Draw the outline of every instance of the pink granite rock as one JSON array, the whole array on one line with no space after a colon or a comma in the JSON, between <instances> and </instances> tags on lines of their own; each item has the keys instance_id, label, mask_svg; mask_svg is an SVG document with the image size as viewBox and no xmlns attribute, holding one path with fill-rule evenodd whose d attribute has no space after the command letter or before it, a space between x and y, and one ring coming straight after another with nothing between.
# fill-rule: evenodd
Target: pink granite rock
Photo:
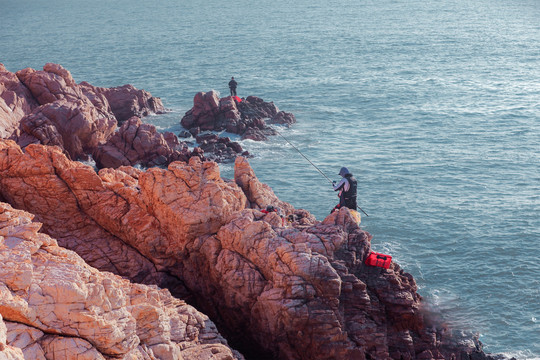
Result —
<instances>
[{"instance_id":1,"label":"pink granite rock","mask_svg":"<svg viewBox=\"0 0 540 360\"><path fill-rule=\"evenodd\" d=\"M194 103L193 108L188 111L181 121L182 126L188 129L195 127L198 127L202 130L218 130L215 124L216 118L220 112L219 105L220 101L216 91L213 90L207 93L203 92L200 92L196 94L193 101Z\"/></svg>"},{"instance_id":2,"label":"pink granite rock","mask_svg":"<svg viewBox=\"0 0 540 360\"><path fill-rule=\"evenodd\" d=\"M288 125L289 126L296 122L296 120L293 114L282 111L279 111L278 113L271 118L269 122L272 123L284 125Z\"/></svg>"},{"instance_id":3,"label":"pink granite rock","mask_svg":"<svg viewBox=\"0 0 540 360\"><path fill-rule=\"evenodd\" d=\"M119 166L136 165L141 165L145 167L161 166L165 166L174 161L182 161L187 162L191 156L203 157L200 151L190 151L185 143L180 143L175 135L171 133L158 133L154 125L148 124L144 124L138 117L133 117L123 123L119 130L104 143L98 146L94 152L93 156L98 168L118 168Z\"/></svg>"},{"instance_id":4,"label":"pink granite rock","mask_svg":"<svg viewBox=\"0 0 540 360\"><path fill-rule=\"evenodd\" d=\"M154 97L148 92L144 90L140 90L131 85L126 85L118 87L108 88L95 87L83 81L80 86L85 95L99 106L103 108L107 107L107 102L117 120L121 123L134 116L139 117L143 117L152 114L160 114L166 111L160 98Z\"/></svg>"},{"instance_id":5,"label":"pink granite rock","mask_svg":"<svg viewBox=\"0 0 540 360\"><path fill-rule=\"evenodd\" d=\"M238 105L240 110L246 117L253 118L271 118L275 116L279 111L278 107L272 102L266 102L262 99L258 97L254 96L249 96Z\"/></svg>"},{"instance_id":6,"label":"pink granite rock","mask_svg":"<svg viewBox=\"0 0 540 360\"><path fill-rule=\"evenodd\" d=\"M21 70L14 74L7 71L3 65L0 66L0 138L12 138L24 147L32 143L60 146L72 159L88 159L96 150L99 145L104 145L116 128L117 119L123 121L133 116L142 116L165 111L160 99L153 97L146 91L137 89L130 85L113 88L99 88L86 83L76 84L70 72L59 65L48 62L40 72L30 68ZM160 163L163 159L160 153L155 159L142 158L139 162ZM172 134L164 135L168 143L174 142ZM157 143L152 146L158 152L165 151Z\"/></svg>"},{"instance_id":7,"label":"pink granite rock","mask_svg":"<svg viewBox=\"0 0 540 360\"><path fill-rule=\"evenodd\" d=\"M100 88L95 87L88 83L84 81L79 84L80 89L83 93L90 101L96 108L105 113L109 114L114 115L110 105L107 99L104 94L100 92Z\"/></svg>"},{"instance_id":8,"label":"pink granite rock","mask_svg":"<svg viewBox=\"0 0 540 360\"><path fill-rule=\"evenodd\" d=\"M371 250L371 235L361 229L348 208L339 209L321 222L305 216L302 224L284 222L279 213L264 213L258 210L269 203L280 208L284 217L300 213L291 205L280 201L270 189L259 182L245 159L236 160L234 182L221 179L218 164L191 157L189 163L174 162L166 169L152 168L143 172L129 167L101 170L98 175L89 167L69 160L56 148L30 144L24 154L12 141L0 141L0 195L9 203L32 212L43 225L43 229L99 268L107 268L129 279L185 288L191 302L211 317L232 346L251 358L270 356L282 359L412 359L431 353L432 359L460 359L462 352L469 355L475 348L454 344L451 334L425 316L414 279L393 262L388 270L365 265L364 261ZM21 266L17 278L10 276L10 286L19 290L29 288L32 268ZM12 305L14 314L26 314L25 301ZM126 348L110 345L119 353ZM21 319L12 314L10 319ZM168 276L168 283L161 276Z\"/></svg>"},{"instance_id":9,"label":"pink granite rock","mask_svg":"<svg viewBox=\"0 0 540 360\"><path fill-rule=\"evenodd\" d=\"M48 63L44 66L43 71L38 71L28 68L18 71L16 74L19 79L30 91L36 100L42 105L51 103L57 100L65 100L69 101L84 100L88 100L81 90L77 85L69 72L61 66L56 64Z\"/></svg>"},{"instance_id":10,"label":"pink granite rock","mask_svg":"<svg viewBox=\"0 0 540 360\"><path fill-rule=\"evenodd\" d=\"M197 357L201 359L244 359L240 354L231 350L209 318L181 300L173 298L168 291L133 283L112 274L100 272L89 266L74 252L59 247L55 240L44 234L39 233L40 224L32 221L33 215L14 209L4 203L0 203L0 345L0 356L6 355L8 359L20 359L23 352L26 359L148 359L180 359Z\"/></svg>"},{"instance_id":11,"label":"pink granite rock","mask_svg":"<svg viewBox=\"0 0 540 360\"><path fill-rule=\"evenodd\" d=\"M236 183L240 186L246 195L249 202L248 205L251 208L260 209L264 209L269 205L282 209L285 214L292 214L294 211L294 207L290 204L280 200L274 193L272 189L266 184L260 182L257 178L247 159L242 157L238 157L235 162L235 170L234 174Z\"/></svg>"},{"instance_id":12,"label":"pink granite rock","mask_svg":"<svg viewBox=\"0 0 540 360\"><path fill-rule=\"evenodd\" d=\"M68 160L59 148L45 147L38 145L31 145L26 148L24 154L14 142L0 140L0 191L3 199L16 206L31 212L43 223L43 230L50 235L55 237L61 246L74 250L91 265L103 271L109 271L128 278L135 282L165 286L173 286L170 291L183 295L187 293L181 284L162 271L158 271L154 265L134 248L129 246L111 232L98 225L91 214L86 213L82 206L90 199L96 199L104 204L110 201L117 205L122 197L106 191L103 198L94 196L104 189L101 180L90 166ZM95 194L86 193L79 200L77 188L87 188L98 185L97 189L89 190ZM120 207L106 216L115 219L127 210ZM132 174L137 176L137 171L133 169ZM21 181L26 178L29 182Z\"/></svg>"},{"instance_id":13,"label":"pink granite rock","mask_svg":"<svg viewBox=\"0 0 540 360\"><path fill-rule=\"evenodd\" d=\"M79 159L84 158L109 138L116 128L116 122L111 116L104 116L87 100L77 100L69 101L64 99L52 102L41 106L25 117L21 121L21 126L24 131L38 139L43 145L56 145L62 148L74 159Z\"/></svg>"},{"instance_id":14,"label":"pink granite rock","mask_svg":"<svg viewBox=\"0 0 540 360\"><path fill-rule=\"evenodd\" d=\"M32 112L39 104L36 102L31 93L20 81L15 74L10 72L5 69L4 65L0 63L0 138L8 138L14 134L18 136L19 121L26 115Z\"/></svg>"},{"instance_id":15,"label":"pink granite rock","mask_svg":"<svg viewBox=\"0 0 540 360\"><path fill-rule=\"evenodd\" d=\"M181 120L181 124L184 128L189 129L192 134L196 134L200 131L220 131L225 130L232 133L242 135L242 139L262 140L266 140L268 136L277 134L272 128L268 126L265 119L270 123L277 123L290 125L296 121L292 114L280 112L276 106L272 103L265 102L261 99L254 96L250 96L238 103L232 96L225 97L220 99L216 91L213 90L209 92L200 92L195 95L193 108L188 111Z\"/></svg>"}]
</instances>

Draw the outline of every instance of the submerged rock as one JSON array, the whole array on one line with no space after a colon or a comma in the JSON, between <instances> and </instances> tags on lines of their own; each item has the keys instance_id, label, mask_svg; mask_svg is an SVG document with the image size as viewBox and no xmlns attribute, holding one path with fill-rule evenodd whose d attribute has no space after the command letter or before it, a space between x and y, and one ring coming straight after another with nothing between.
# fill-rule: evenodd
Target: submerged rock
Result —
<instances>
[{"instance_id":1,"label":"submerged rock","mask_svg":"<svg viewBox=\"0 0 540 360\"><path fill-rule=\"evenodd\" d=\"M221 179L217 164L192 157L188 163L172 162L167 169L154 168L143 171L128 167L102 170L97 174L89 167L67 159L58 148L30 145L24 153L13 141L0 141L0 196L14 206L32 212L43 225L43 231L57 239L59 244L75 251L88 263L101 270L110 271L134 282L153 284L169 288L177 296L188 300L211 318L232 346L251 359L275 358L284 359L410 359L421 358L444 359L467 359L477 350L474 344L455 344L451 331L426 318L414 279L394 262L388 270L363 265L371 249L371 235L361 229L347 208L336 211L321 222L308 213L278 199L271 188L259 182L245 158L238 158L235 165L235 181ZM120 333L95 347L103 354L122 354L133 349L130 341L118 342ZM10 286L32 288L32 277ZM269 205L277 206L279 212L264 213L259 211ZM289 215L296 215L302 222L285 222ZM75 286L67 281L58 288ZM132 313L133 319L147 319ZM122 322L120 329L131 326ZM98 308L98 315L108 310ZM88 342L96 346L96 339Z\"/></svg>"}]
</instances>

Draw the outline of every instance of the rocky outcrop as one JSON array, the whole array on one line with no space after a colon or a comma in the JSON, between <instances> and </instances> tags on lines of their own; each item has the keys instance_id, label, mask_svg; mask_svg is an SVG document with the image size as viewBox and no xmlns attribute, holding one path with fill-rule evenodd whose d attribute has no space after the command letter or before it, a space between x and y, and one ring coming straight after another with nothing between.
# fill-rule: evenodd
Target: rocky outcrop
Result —
<instances>
[{"instance_id":1,"label":"rocky outcrop","mask_svg":"<svg viewBox=\"0 0 540 360\"><path fill-rule=\"evenodd\" d=\"M20 121L25 115L29 114L39 105L32 95L28 88L22 84L15 74L7 71L3 64L0 63L0 138L10 138L12 135L19 136L18 130Z\"/></svg>"},{"instance_id":2,"label":"rocky outcrop","mask_svg":"<svg viewBox=\"0 0 540 360\"><path fill-rule=\"evenodd\" d=\"M154 125L141 123L141 117L151 114L159 114L166 111L160 99L143 90L139 90L131 85L111 88L96 87L86 82L76 83L70 72L58 64L47 63L41 72L28 68L19 71L15 74L8 71L0 63L0 138L13 138L23 148L30 144L40 144L60 147L72 160L94 160L99 168L140 165L146 167L165 166L174 161L187 161L193 156L210 159L218 162L231 161L238 155L249 156L238 143L226 138L216 138L211 134L199 134L200 146L190 151L186 142L180 142L174 133L158 133ZM236 102L232 98L214 99L214 93L208 93L203 107L213 106L211 101L215 99L226 117L238 118L240 122L235 122L235 133L242 133L249 138L261 138L269 129L261 119L245 121L236 108ZM258 104L258 117L277 111L274 105L260 100ZM289 120L279 120L281 115L275 118L282 123L295 120L291 113L284 117ZM192 129L193 135L198 135L202 128L197 126ZM215 121L203 115L202 121ZM202 111L212 113L217 110L211 108ZM217 127L204 125L202 129Z\"/></svg>"},{"instance_id":3,"label":"rocky outcrop","mask_svg":"<svg viewBox=\"0 0 540 360\"><path fill-rule=\"evenodd\" d=\"M172 162L167 169L154 168L144 171L128 167L101 170L97 175L90 167L69 160L57 149L34 145L28 146L24 154L14 142L2 141L0 145L0 196L14 206L34 213L47 233L57 238L60 244L76 251L90 264L100 269L111 271L137 282L155 283L172 289L177 296L186 297L213 320L230 343L249 358L310 359L451 359L468 359L475 349L474 343L458 345L449 333L425 317L414 279L393 262L388 270L364 266L364 260L370 251L371 235L361 229L348 209L336 211L321 222L277 198L271 189L259 182L245 159L239 158L235 165L235 182L221 179L217 164L192 157L188 163ZM293 215L302 222L285 223L278 213L264 213L258 210L270 204L280 207L283 216Z\"/></svg>"},{"instance_id":4,"label":"rocky outcrop","mask_svg":"<svg viewBox=\"0 0 540 360\"><path fill-rule=\"evenodd\" d=\"M120 123L134 116L141 117L154 113L163 113L165 109L160 99L152 96L146 91L137 89L131 85L125 85L120 87L108 88L95 87L86 82L76 83L68 70L57 64L48 63L44 66L43 71L38 71L28 68L17 72L17 78L26 86L41 105L64 99L68 101L89 100L100 112L111 113Z\"/></svg>"},{"instance_id":5,"label":"rocky outcrop","mask_svg":"<svg viewBox=\"0 0 540 360\"><path fill-rule=\"evenodd\" d=\"M261 98L250 96L238 102L231 96L220 98L215 90L207 92L200 92L195 95L194 100L194 106L184 116L181 121L181 125L195 135L202 131L221 131L225 130L228 132L242 135L242 139L262 140L266 140L268 136L277 134L268 124L275 123L290 125L296 121L293 114L281 112L273 103L264 102Z\"/></svg>"},{"instance_id":6,"label":"rocky outcrop","mask_svg":"<svg viewBox=\"0 0 540 360\"><path fill-rule=\"evenodd\" d=\"M74 101L87 99L75 82L69 71L56 64L48 63L43 67L43 71L38 71L28 68L18 71L16 74L19 79L30 91L40 105L44 105L59 100Z\"/></svg>"},{"instance_id":7,"label":"rocky outcrop","mask_svg":"<svg viewBox=\"0 0 540 360\"><path fill-rule=\"evenodd\" d=\"M154 97L148 92L144 90L140 90L131 85L125 85L120 87L106 88L95 87L86 82L82 82L80 86L88 98L95 99L99 103L103 102L102 95L110 105L110 108L117 120L121 123L134 116L140 118L152 114L160 114L166 111L160 98Z\"/></svg>"},{"instance_id":8,"label":"rocky outcrop","mask_svg":"<svg viewBox=\"0 0 540 360\"><path fill-rule=\"evenodd\" d=\"M89 101L79 100L70 101L63 99L40 106L21 120L21 127L26 133L35 137L41 144L60 146L72 159L87 159L93 151L111 135L116 128L116 121L109 116L102 116Z\"/></svg>"},{"instance_id":9,"label":"rocky outcrop","mask_svg":"<svg viewBox=\"0 0 540 360\"><path fill-rule=\"evenodd\" d=\"M205 316L181 300L173 298L168 291L133 283L112 274L101 272L89 266L75 253L58 246L55 240L39 232L40 224L32 221L33 216L23 211L16 210L0 202L0 356L4 359L125 359L244 359L240 354L230 349L211 321Z\"/></svg>"},{"instance_id":10,"label":"rocky outcrop","mask_svg":"<svg viewBox=\"0 0 540 360\"><path fill-rule=\"evenodd\" d=\"M93 168L78 162L69 161L58 148L52 148L29 144L24 154L17 145L11 141L0 141L0 167L5 170L0 171L0 192L5 200L19 208L24 209L36 215L38 220L43 224L43 231L54 237L61 246L74 250L89 264L103 271L110 271L142 284L154 284L164 287L169 287L174 294L186 296L186 292L181 283L164 272L160 271L134 247L129 246L111 232L96 223L93 213L87 213L83 206L93 199L105 203L109 202L116 203L126 194L117 195L111 192L105 192L104 197L97 196L103 185ZM76 189L90 186L98 186L93 195L87 193L80 199L76 195L81 193ZM102 213L112 221L127 210L121 207L108 214ZM131 177L119 177L119 181L135 184ZM128 171L135 179L140 172L130 167ZM135 214L132 221L140 221ZM106 178L111 177L104 171Z\"/></svg>"},{"instance_id":11,"label":"rocky outcrop","mask_svg":"<svg viewBox=\"0 0 540 360\"><path fill-rule=\"evenodd\" d=\"M140 165L144 167L165 166L174 161L181 161L188 162L190 157L195 156L203 158L203 152L199 147L190 152L186 143L180 143L175 135L169 132L159 133L153 125L145 124L137 117L133 117L124 122L124 123L114 135L110 137L106 143L97 146L93 157L98 168L117 168L121 166L129 166Z\"/></svg>"},{"instance_id":12,"label":"rocky outcrop","mask_svg":"<svg viewBox=\"0 0 540 360\"><path fill-rule=\"evenodd\" d=\"M119 134L112 138L118 123L126 121L130 118L165 112L161 99L153 97L146 91L137 89L130 85L112 88L103 88L95 87L85 82L77 84L69 71L59 65L47 63L41 72L30 68L21 70L14 74L7 71L4 66L0 64L0 138L13 138L23 147L33 143L58 146L73 160L89 160L97 151L99 156L96 162L103 166L138 165L151 166L166 165L172 161L188 159L191 155L187 150L187 145L179 142L173 133L159 135L153 125L130 122ZM129 136L130 131L135 128L137 133L133 138ZM195 150L195 156L201 156L199 150Z\"/></svg>"}]
</instances>

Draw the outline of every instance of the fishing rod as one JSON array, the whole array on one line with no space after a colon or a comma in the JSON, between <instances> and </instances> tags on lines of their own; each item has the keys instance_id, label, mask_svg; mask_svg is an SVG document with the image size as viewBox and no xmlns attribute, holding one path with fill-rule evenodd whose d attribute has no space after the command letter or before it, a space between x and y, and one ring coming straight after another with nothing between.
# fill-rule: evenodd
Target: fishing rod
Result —
<instances>
[{"instance_id":1,"label":"fishing rod","mask_svg":"<svg viewBox=\"0 0 540 360\"><path fill-rule=\"evenodd\" d=\"M273 127L271 128L279 135L289 144L303 157L322 175L334 186L334 182L327 176L312 162L295 146L288 140L278 131ZM358 206L359 209L367 216L369 216L362 208Z\"/></svg>"}]
</instances>

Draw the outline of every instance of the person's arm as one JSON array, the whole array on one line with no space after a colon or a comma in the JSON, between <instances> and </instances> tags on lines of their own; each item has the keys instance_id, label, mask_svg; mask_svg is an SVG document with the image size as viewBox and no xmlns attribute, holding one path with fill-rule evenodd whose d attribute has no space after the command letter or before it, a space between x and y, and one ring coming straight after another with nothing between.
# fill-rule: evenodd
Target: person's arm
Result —
<instances>
[{"instance_id":1,"label":"person's arm","mask_svg":"<svg viewBox=\"0 0 540 360\"><path fill-rule=\"evenodd\" d=\"M340 182L337 184L333 184L333 187L334 191L338 191L342 189L343 188L345 188L346 184L348 184L347 180L344 178L342 178ZM345 190L346 192L346 189Z\"/></svg>"}]
</instances>

